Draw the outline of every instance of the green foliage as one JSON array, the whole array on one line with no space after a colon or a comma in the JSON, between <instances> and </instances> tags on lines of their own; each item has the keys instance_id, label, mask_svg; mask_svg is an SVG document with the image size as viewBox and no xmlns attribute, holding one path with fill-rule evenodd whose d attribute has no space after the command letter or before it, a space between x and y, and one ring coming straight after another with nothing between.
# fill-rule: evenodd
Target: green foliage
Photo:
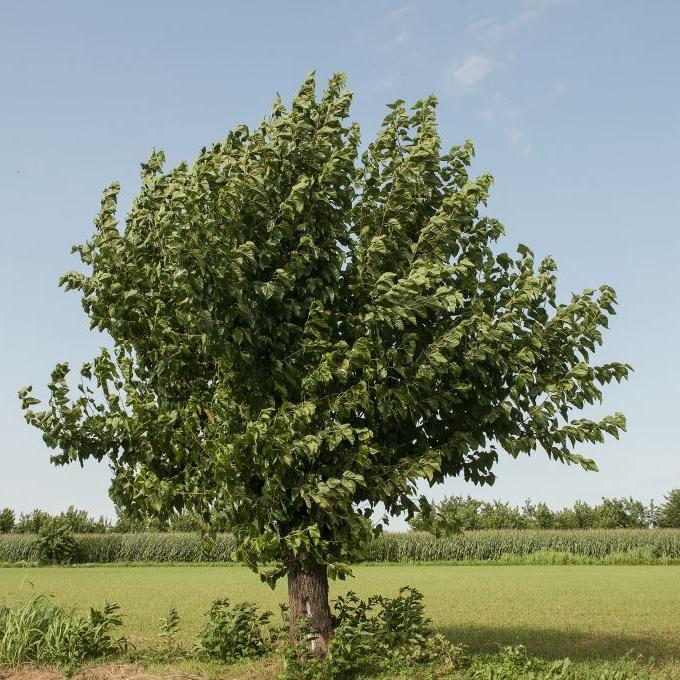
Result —
<instances>
[{"instance_id":1,"label":"green foliage","mask_svg":"<svg viewBox=\"0 0 680 680\"><path fill-rule=\"evenodd\" d=\"M0 607L0 667L17 667L24 664L55 664L70 674L85 660L95 659L122 651L127 646L124 638L112 638L112 631L122 625L117 605L107 603L102 610L91 608L88 616L79 615L71 610L53 605L45 597L40 596L14 608Z\"/></svg>"},{"instance_id":2,"label":"green foliage","mask_svg":"<svg viewBox=\"0 0 680 680\"><path fill-rule=\"evenodd\" d=\"M70 564L78 561L78 547L75 539L68 524L58 519L51 519L41 525L36 541L36 547L38 559L42 564Z\"/></svg>"},{"instance_id":3,"label":"green foliage","mask_svg":"<svg viewBox=\"0 0 680 680\"><path fill-rule=\"evenodd\" d=\"M271 616L270 611L260 612L255 604L247 602L233 604L227 599L215 601L207 615L207 621L196 642L195 651L199 657L231 663L244 659L255 659L265 655L272 647L272 640L266 628Z\"/></svg>"},{"instance_id":4,"label":"green foliage","mask_svg":"<svg viewBox=\"0 0 680 680\"><path fill-rule=\"evenodd\" d=\"M228 522L224 514L217 511L210 511L207 519L197 512L190 510L184 510L163 519L153 516L137 517L121 508L116 508L118 518L111 530L117 533L164 532L179 532L183 533L203 531L209 525L213 533L228 531Z\"/></svg>"},{"instance_id":5,"label":"green foliage","mask_svg":"<svg viewBox=\"0 0 680 680\"><path fill-rule=\"evenodd\" d=\"M15 523L15 515L14 511L10 508L5 508L0 511L0 533L8 533L12 531L14 527Z\"/></svg>"},{"instance_id":6,"label":"green foliage","mask_svg":"<svg viewBox=\"0 0 680 680\"><path fill-rule=\"evenodd\" d=\"M335 629L327 659L319 660L304 642L286 649L283 680L341 680L368 677L385 670L391 664L402 664L438 662L442 670L450 671L464 666L468 662L464 648L452 644L441 635L435 635L429 620L425 617L421 593L412 587L403 587L395 599L377 595L361 601L352 591L336 599L333 609ZM307 631L307 635L313 635L313 631Z\"/></svg>"},{"instance_id":7,"label":"green foliage","mask_svg":"<svg viewBox=\"0 0 680 680\"><path fill-rule=\"evenodd\" d=\"M54 520L69 528L72 533L104 533L111 530L112 526L109 520L100 515L99 519L90 516L85 510L80 510L71 505L67 510L57 515L52 515L38 508L27 514L22 513L13 530L16 533L38 534L42 526Z\"/></svg>"},{"instance_id":8,"label":"green foliage","mask_svg":"<svg viewBox=\"0 0 680 680\"><path fill-rule=\"evenodd\" d=\"M169 610L167 614L160 619L160 629L159 636L161 643L159 653L162 658L171 658L175 657L181 653L181 646L178 641L178 636L180 629L180 617L177 609L173 607Z\"/></svg>"},{"instance_id":9,"label":"green foliage","mask_svg":"<svg viewBox=\"0 0 680 680\"><path fill-rule=\"evenodd\" d=\"M27 514L21 513L18 520L15 525L14 532L21 533L38 534L41 527L52 519L50 514L40 509L36 509Z\"/></svg>"},{"instance_id":10,"label":"green foliage","mask_svg":"<svg viewBox=\"0 0 680 680\"><path fill-rule=\"evenodd\" d=\"M592 507L583 502L577 502L573 508L566 508L554 514L553 527L566 529L579 528L640 528L654 525L653 508L644 506L641 502L631 499L611 499L603 498L601 504Z\"/></svg>"},{"instance_id":11,"label":"green foliage","mask_svg":"<svg viewBox=\"0 0 680 680\"><path fill-rule=\"evenodd\" d=\"M631 498L611 499L603 498L601 504L593 506L578 500L573 507L554 512L544 503L534 504L528 499L522 508L514 507L500 501L484 502L471 497L451 496L437 502L424 504L421 510L408 522L415 531L426 531L436 536L447 536L466 531L489 529L596 529L643 528L655 526L657 514L652 505L648 506Z\"/></svg>"},{"instance_id":12,"label":"green foliage","mask_svg":"<svg viewBox=\"0 0 680 680\"><path fill-rule=\"evenodd\" d=\"M569 669L571 662L567 659L550 662L531 658L527 653L526 648L522 645L514 647L504 647L496 660L492 663L478 669L473 669L470 677L475 680L539 680L557 678L563 679L569 676Z\"/></svg>"},{"instance_id":13,"label":"green foliage","mask_svg":"<svg viewBox=\"0 0 680 680\"><path fill-rule=\"evenodd\" d=\"M89 533L105 533L111 529L111 523L105 518L101 516L96 519L92 517L84 510L78 510L73 506L69 506L66 511L57 516L60 521L68 526L73 533L78 533L82 534Z\"/></svg>"},{"instance_id":14,"label":"green foliage","mask_svg":"<svg viewBox=\"0 0 680 680\"><path fill-rule=\"evenodd\" d=\"M655 516L656 520L658 526L664 528L680 528L680 489L673 489L665 496L665 501L658 509Z\"/></svg>"},{"instance_id":15,"label":"green foliage","mask_svg":"<svg viewBox=\"0 0 680 680\"><path fill-rule=\"evenodd\" d=\"M282 680L340 680L346 678L390 677L409 678L456 678L460 680L648 680L667 676L654 669L653 664L643 664L639 660L624 658L617 661L592 664L574 663L569 657L555 660L532 657L523 645L501 647L497 654L470 655L465 647L454 644L441 634L427 636L425 644L408 649L396 647L384 654L367 644L358 645L359 634L347 647L343 645L339 660L334 663L332 655L325 661L299 657L290 649L286 658Z\"/></svg>"},{"instance_id":16,"label":"green foliage","mask_svg":"<svg viewBox=\"0 0 680 680\"><path fill-rule=\"evenodd\" d=\"M93 236L75 248L87 270L64 275L63 287L80 291L91 328L109 334L112 346L82 365L73 383L67 363L54 367L46 409L27 387L19 393L27 422L41 430L56 464L108 459L113 471L112 498L133 517L155 516L163 521L179 512L194 511L209 522L212 511L224 512L237 541L238 556L271 583L290 569L329 563L333 575L345 574L345 563L360 557L374 531L371 514L379 504L390 514L416 512L416 481L425 477L432 485L457 474L474 483L491 483L500 451L515 457L541 448L551 459L595 470L594 462L577 453L580 445L618 436L626 421L619 413L594 421L577 416L582 407L601 400L603 384L626 378L630 367L621 363L594 364L593 357L617 300L609 285L575 294L565 303L556 302L556 265L550 257L538 263L529 247L520 245L515 256L500 251L497 243L505 230L497 220L482 215L493 178L468 175L474 151L471 141L444 151L437 130L434 96L408 107L400 100L393 103L375 139L359 154L359 126L347 123L351 98L342 76L333 76L320 98L310 74L288 108L277 98L270 116L252 131L241 125L189 163L165 172L163 152L154 152L142 166L141 189L121 229L117 219L118 183L105 189Z\"/></svg>"},{"instance_id":17,"label":"green foliage","mask_svg":"<svg viewBox=\"0 0 680 680\"><path fill-rule=\"evenodd\" d=\"M461 680L647 680L659 676L651 670L646 669L634 661L626 660L613 664L608 668L593 670L577 666L568 658L552 661L531 657L523 645L503 647L495 657L476 658L467 671L461 676Z\"/></svg>"}]
</instances>

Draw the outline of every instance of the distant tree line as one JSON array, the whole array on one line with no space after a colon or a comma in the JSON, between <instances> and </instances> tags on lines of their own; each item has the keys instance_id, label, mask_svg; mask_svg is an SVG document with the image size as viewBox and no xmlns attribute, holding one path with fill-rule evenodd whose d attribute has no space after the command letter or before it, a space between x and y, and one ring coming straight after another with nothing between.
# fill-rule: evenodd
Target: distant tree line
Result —
<instances>
[{"instance_id":1,"label":"distant tree line","mask_svg":"<svg viewBox=\"0 0 680 680\"><path fill-rule=\"evenodd\" d=\"M417 514L409 523L412 530L423 531L442 536L466 531L486 529L601 529L624 528L680 528L680 489L674 489L667 494L662 504L646 503L630 498L603 498L601 503L592 505L582 501L576 501L573 506L554 511L544 503L533 503L528 499L520 508L498 500L487 502L470 497L452 496L430 504L425 512ZM115 522L103 516L96 518L84 511L71 506L65 511L54 516L40 509L18 515L10 508L0 509L0 533L38 534L49 525L66 526L71 532L80 534L97 533L187 532L199 532L204 524L203 518L196 513L187 512L180 514L163 523L156 520L135 520L118 511ZM225 517L214 515L210 521L218 531L228 531Z\"/></svg>"},{"instance_id":2,"label":"distant tree line","mask_svg":"<svg viewBox=\"0 0 680 680\"><path fill-rule=\"evenodd\" d=\"M165 522L160 522L155 519L140 520L131 518L124 513L117 511L117 519L113 521L103 516L96 517L89 515L86 511L70 506L67 510L56 515L52 515L45 511L36 509L29 513L21 513L18 517L11 508L0 509L0 533L38 534L49 525L59 525L67 527L72 533L86 534L103 533L180 532L198 532L204 524L203 518L196 513L185 512L176 516ZM214 515L210 521L218 531L225 531L227 527L223 518Z\"/></svg>"},{"instance_id":3,"label":"distant tree line","mask_svg":"<svg viewBox=\"0 0 680 680\"><path fill-rule=\"evenodd\" d=\"M409 522L413 530L424 531L441 536L472 530L489 529L585 529L642 528L680 528L680 489L674 489L667 494L663 503L657 507L652 501L648 504L629 498L603 498L601 503L593 505L577 500L573 506L554 511L544 503L532 503L529 499L520 507L499 501L484 502L470 497L452 496L433 503Z\"/></svg>"}]
</instances>

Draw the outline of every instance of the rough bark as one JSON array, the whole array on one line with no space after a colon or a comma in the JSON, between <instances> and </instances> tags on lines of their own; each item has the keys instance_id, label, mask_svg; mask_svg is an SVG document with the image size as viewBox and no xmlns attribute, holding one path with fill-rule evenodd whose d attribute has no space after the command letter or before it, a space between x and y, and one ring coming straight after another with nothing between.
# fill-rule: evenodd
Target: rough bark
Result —
<instances>
[{"instance_id":1,"label":"rough bark","mask_svg":"<svg viewBox=\"0 0 680 680\"><path fill-rule=\"evenodd\" d=\"M328 593L327 565L317 565L306 569L292 568L288 575L289 617L291 643L296 644L298 640L299 622L305 619L314 634L310 635L310 649L321 657L325 657L328 653L328 648L332 632L332 624Z\"/></svg>"}]
</instances>

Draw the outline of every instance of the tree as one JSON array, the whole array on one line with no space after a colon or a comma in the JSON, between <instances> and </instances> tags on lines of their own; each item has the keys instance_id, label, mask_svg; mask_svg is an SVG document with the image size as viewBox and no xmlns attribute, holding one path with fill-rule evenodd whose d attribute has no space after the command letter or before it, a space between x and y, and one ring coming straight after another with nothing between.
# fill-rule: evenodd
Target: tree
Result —
<instances>
[{"instance_id":1,"label":"tree","mask_svg":"<svg viewBox=\"0 0 680 680\"><path fill-rule=\"evenodd\" d=\"M593 517L592 526L595 528L647 528L651 522L650 519L650 513L640 501L633 500L632 498L611 498L613 499L603 498L601 504L593 508Z\"/></svg>"},{"instance_id":2,"label":"tree","mask_svg":"<svg viewBox=\"0 0 680 680\"><path fill-rule=\"evenodd\" d=\"M661 528L680 528L680 489L672 489L665 497L664 501L655 512L655 517L656 525Z\"/></svg>"},{"instance_id":3,"label":"tree","mask_svg":"<svg viewBox=\"0 0 680 680\"><path fill-rule=\"evenodd\" d=\"M17 533L23 533L38 534L42 526L48 523L52 518L48 512L36 508L31 512L26 514L22 513L20 515L14 526L13 531Z\"/></svg>"},{"instance_id":4,"label":"tree","mask_svg":"<svg viewBox=\"0 0 680 680\"><path fill-rule=\"evenodd\" d=\"M548 507L546 503L540 502L534 508L532 505L532 513L530 518L535 528L544 529L549 529L554 527L554 514Z\"/></svg>"},{"instance_id":5,"label":"tree","mask_svg":"<svg viewBox=\"0 0 680 680\"><path fill-rule=\"evenodd\" d=\"M112 344L82 366L75 386L68 382L69 365L58 364L51 376L49 405L40 411L29 387L19 392L27 421L42 431L56 464L108 459L112 472L111 498L132 513L167 517L179 511L224 512L239 546L236 555L271 584L287 574L291 623L306 617L319 636L312 645L323 655L331 633L327 577L344 576L376 530L371 517L380 503L386 513L414 513L419 507L415 483L423 477L434 485L455 474L477 484L492 483L500 450L514 457L542 448L551 459L595 470L595 464L573 449L577 444L602 441L605 432L617 437L626 424L620 413L594 422L571 413L601 398L602 384L627 377L627 364L594 365L592 358L615 304L615 292L608 286L574 295L568 303L557 303L555 264L550 257L537 264L530 248L520 245L516 258L495 249L503 225L478 213L490 193L491 175L468 176L474 146L469 141L442 153L435 117L436 100L432 96L407 109L403 101L393 103L375 140L360 154L359 126L346 123L351 97L341 76L334 76L319 99L310 74L288 108L277 97L270 116L254 130L240 125L189 164L164 172L164 153L156 150L142 167L141 189L121 230L117 221L118 183L106 188L92 238L76 249L88 271L67 273L60 283L79 292L92 328L109 334Z\"/></svg>"},{"instance_id":6,"label":"tree","mask_svg":"<svg viewBox=\"0 0 680 680\"><path fill-rule=\"evenodd\" d=\"M3 508L0 512L0 533L8 533L12 531L14 527L15 523L15 515L14 511L10 508Z\"/></svg>"},{"instance_id":7,"label":"tree","mask_svg":"<svg viewBox=\"0 0 680 680\"><path fill-rule=\"evenodd\" d=\"M481 529L480 511L484 503L469 496L465 499L461 496L444 497L441 501L429 504L421 503L421 509L409 522L411 529L417 531L426 531L438 537L447 536L466 531Z\"/></svg>"}]
</instances>

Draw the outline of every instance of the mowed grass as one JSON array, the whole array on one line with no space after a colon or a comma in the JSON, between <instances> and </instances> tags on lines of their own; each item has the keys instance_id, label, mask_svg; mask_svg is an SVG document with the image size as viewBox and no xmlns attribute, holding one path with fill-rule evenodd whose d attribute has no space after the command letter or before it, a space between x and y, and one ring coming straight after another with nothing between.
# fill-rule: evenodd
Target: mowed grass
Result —
<instances>
[{"instance_id":1,"label":"mowed grass","mask_svg":"<svg viewBox=\"0 0 680 680\"><path fill-rule=\"evenodd\" d=\"M680 670L680 566L539 566L359 565L354 568L355 578L332 584L332 596L352 589L362 597L374 594L395 595L401 585L413 585L424 594L427 612L438 628L453 640L470 646L473 651L494 652L500 644L524 644L536 657L593 660L616 659L628 653L656 658L666 668ZM182 639L188 644L202 625L204 615L213 599L227 597L234 601L249 600L275 612L286 597L285 581L272 591L254 574L241 566L122 566L19 568L0 568L0 601L10 605L39 593L51 593L57 602L82 609L108 601L118 602L125 617L125 635L140 648L157 642L158 618L175 606L182 617Z\"/></svg>"}]
</instances>

